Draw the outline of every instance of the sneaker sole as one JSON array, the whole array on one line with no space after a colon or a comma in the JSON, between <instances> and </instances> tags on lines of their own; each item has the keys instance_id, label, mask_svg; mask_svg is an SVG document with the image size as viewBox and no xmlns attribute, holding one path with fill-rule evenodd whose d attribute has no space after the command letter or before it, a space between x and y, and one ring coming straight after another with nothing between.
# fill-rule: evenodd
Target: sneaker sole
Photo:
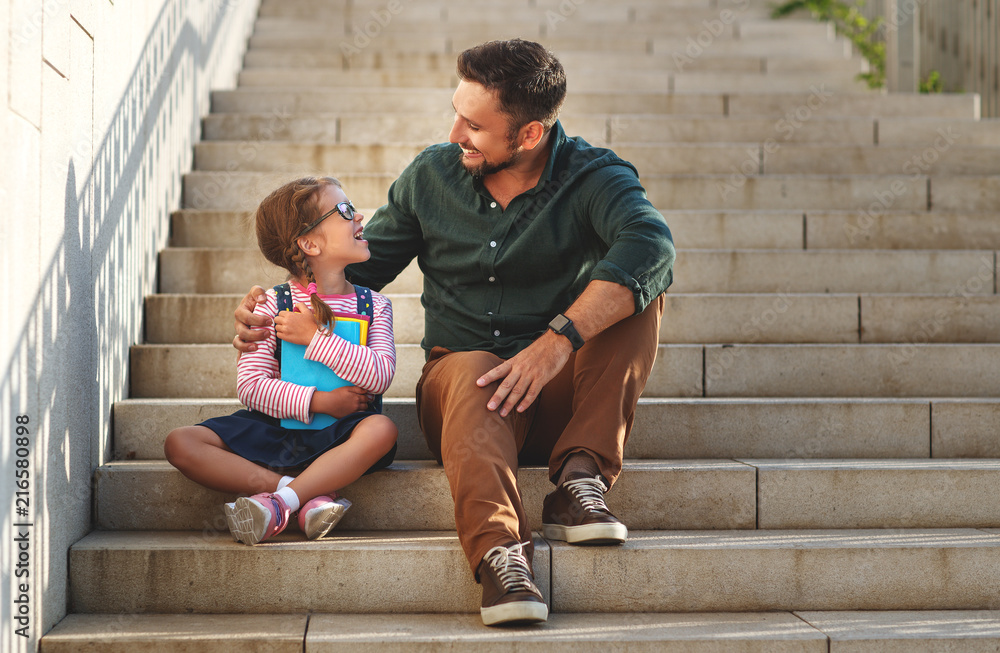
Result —
<instances>
[{"instance_id":1,"label":"sneaker sole","mask_svg":"<svg viewBox=\"0 0 1000 653\"><path fill-rule=\"evenodd\" d=\"M224 511L226 520L232 537L235 542L242 542L236 531L234 529L234 523L236 523L236 519L235 502L224 504Z\"/></svg>"},{"instance_id":2,"label":"sneaker sole","mask_svg":"<svg viewBox=\"0 0 1000 653\"><path fill-rule=\"evenodd\" d=\"M333 502L322 507L310 510L305 515L302 530L308 539L313 540L325 536L343 517L351 504L343 500L346 503Z\"/></svg>"},{"instance_id":3,"label":"sneaker sole","mask_svg":"<svg viewBox=\"0 0 1000 653\"><path fill-rule=\"evenodd\" d=\"M574 526L564 526L556 524L543 524L543 534L545 538L564 541L570 544L620 544L626 542L628 535L627 527L622 523L615 524L590 524Z\"/></svg>"},{"instance_id":4,"label":"sneaker sole","mask_svg":"<svg viewBox=\"0 0 1000 653\"><path fill-rule=\"evenodd\" d=\"M260 542L271 518L270 512L262 506L246 497L240 497L235 503L235 507L232 513L232 520L227 510L227 519L231 532L240 542L250 545L254 545Z\"/></svg>"},{"instance_id":5,"label":"sneaker sole","mask_svg":"<svg viewBox=\"0 0 1000 653\"><path fill-rule=\"evenodd\" d=\"M517 601L489 607L481 608L481 614L484 625L490 626L494 625L536 623L547 621L548 609L546 604L532 601Z\"/></svg>"}]
</instances>

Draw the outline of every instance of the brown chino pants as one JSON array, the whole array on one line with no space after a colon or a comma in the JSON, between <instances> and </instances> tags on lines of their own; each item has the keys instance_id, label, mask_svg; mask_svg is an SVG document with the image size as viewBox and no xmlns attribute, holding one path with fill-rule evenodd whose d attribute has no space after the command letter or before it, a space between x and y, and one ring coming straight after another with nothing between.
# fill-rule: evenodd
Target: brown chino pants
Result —
<instances>
[{"instance_id":1,"label":"brown chino pants","mask_svg":"<svg viewBox=\"0 0 1000 653\"><path fill-rule=\"evenodd\" d=\"M568 455L584 450L596 460L604 477L613 484L622 470L623 449L633 423L635 407L655 361L664 298L661 294L643 313L626 318L593 338L569 358L567 365L544 389L529 409L520 415L513 410L505 419L485 407L498 383L480 389L475 381L503 360L488 352L454 352L438 347L432 349L417 386L416 397L420 426L431 450L445 468L455 505L455 517L459 540L474 573L489 549L515 541L530 543L525 552L531 561L531 531L516 483L518 464L548 465L550 479L555 481Z\"/></svg>"}]
</instances>

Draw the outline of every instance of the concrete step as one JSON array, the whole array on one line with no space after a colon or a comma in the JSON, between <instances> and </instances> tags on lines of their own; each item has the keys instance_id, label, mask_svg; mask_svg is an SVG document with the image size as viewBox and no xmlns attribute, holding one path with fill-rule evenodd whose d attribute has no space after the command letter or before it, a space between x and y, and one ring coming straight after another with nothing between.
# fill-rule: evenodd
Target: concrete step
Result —
<instances>
[{"instance_id":1,"label":"concrete step","mask_svg":"<svg viewBox=\"0 0 1000 653\"><path fill-rule=\"evenodd\" d=\"M579 71L575 76L567 72L569 90L573 93L580 91L602 92L614 89L622 91L705 92L709 91L732 92L770 92L809 91L815 83L818 74L812 71L773 73L761 70L752 72L692 71L675 69L668 71ZM242 71L239 76L240 88L375 87L454 88L457 84L456 72L441 71L369 70L314 68L302 71L277 68L259 68ZM856 79L857 71L849 70L823 72L824 83L830 90L863 92L868 89Z\"/></svg>"},{"instance_id":2,"label":"concrete step","mask_svg":"<svg viewBox=\"0 0 1000 653\"><path fill-rule=\"evenodd\" d=\"M910 147L847 147L789 145L776 149L773 154L766 154L763 146L719 143L673 143L668 146L661 144L621 144L614 147L618 155L634 164L643 176L669 174L725 174L752 164L754 172L790 174L834 174L853 170L866 174L897 174L903 171L897 163L908 155L920 157L920 149ZM391 173L397 176L423 148L418 145L398 145L388 146L310 142L228 142L200 143L195 148L195 170L203 171L264 172L306 170L341 170L351 173ZM956 147L948 153L948 158L928 168L926 174L987 174L998 152L993 148ZM590 135L603 135L606 126L604 120L598 120ZM828 163L826 158L843 155L845 160ZM855 170L849 164L854 161L859 163Z\"/></svg>"},{"instance_id":3,"label":"concrete step","mask_svg":"<svg viewBox=\"0 0 1000 653\"><path fill-rule=\"evenodd\" d=\"M633 532L625 545L613 549L576 547L558 542L551 543L554 612L576 612L594 609L602 612L776 610L882 610L989 609L994 606L998 569L994 562L1000 550L1000 533L973 529L895 530L826 530L722 532Z\"/></svg>"},{"instance_id":4,"label":"concrete step","mask_svg":"<svg viewBox=\"0 0 1000 653\"><path fill-rule=\"evenodd\" d=\"M704 395L716 397L765 396L892 397L940 396L945 397L1000 397L1000 374L996 370L1000 360L1000 345L871 344L862 345L705 345Z\"/></svg>"},{"instance_id":5,"label":"concrete step","mask_svg":"<svg viewBox=\"0 0 1000 653\"><path fill-rule=\"evenodd\" d=\"M809 248L827 249L1000 249L1000 223L992 212L951 212L947 211L919 212L882 210L880 204L871 210L846 212L840 211L809 211L804 220Z\"/></svg>"},{"instance_id":6,"label":"concrete step","mask_svg":"<svg viewBox=\"0 0 1000 653\"><path fill-rule=\"evenodd\" d=\"M805 92L781 93L672 93L661 92L599 93L585 92L568 94L563 110L567 113L645 114L704 116L772 116L805 123L814 116L845 117L929 117L970 120L979 118L978 96L967 94L943 94L921 95L862 93L834 93L817 81L815 87ZM451 112L450 104L452 93L451 89L299 89L243 89L214 91L212 95L212 113L324 113L343 110L345 93L349 94L354 107L377 107L380 112L412 113Z\"/></svg>"},{"instance_id":7,"label":"concrete step","mask_svg":"<svg viewBox=\"0 0 1000 653\"><path fill-rule=\"evenodd\" d=\"M417 145L335 144L317 139L312 142L236 142L228 141L199 143L195 145L194 169L204 171L277 171L309 169L314 170L328 170L339 177L347 173L390 173L397 176L424 147Z\"/></svg>"},{"instance_id":8,"label":"concrete step","mask_svg":"<svg viewBox=\"0 0 1000 653\"><path fill-rule=\"evenodd\" d=\"M447 10L447 15L401 13L395 17L385 13L379 18L375 9L347 19L318 10L311 16L283 16L280 23L255 28L249 42L250 49L284 47L301 50L320 50L330 47L330 34L339 38L335 50L347 55L362 54L372 43L387 51L423 53L431 52L456 53L490 39L519 37L538 41L556 53L602 50L640 55L665 49L663 42L682 42L689 57L697 54L697 48L723 41L753 42L770 40L800 46L804 52L811 45L840 42L841 47L822 50L825 56L847 56L842 39L835 39L831 25L813 21L787 21L755 20L744 15L735 15L729 20L721 20L719 11L678 12L669 19L648 11L644 20L631 20L629 7L581 4L574 7L571 16L546 10L526 9L513 15L508 7L489 5L461 7L464 15L453 15L456 10ZM310 20L306 27L295 27Z\"/></svg>"},{"instance_id":9,"label":"concrete step","mask_svg":"<svg viewBox=\"0 0 1000 653\"><path fill-rule=\"evenodd\" d=\"M798 55L784 54L750 56L743 54L720 55L714 52L705 52L695 60L676 59L671 55L640 55L574 51L560 54L559 59L571 79L595 71L618 70L688 72L727 72L762 73L811 72L820 75L850 72L856 74L867 70L866 61L860 58L820 58L811 50ZM248 50L243 61L245 71L261 68L305 69L312 68L332 68L346 70L394 70L454 72L456 65L457 54L433 52L421 53L366 51L356 54L347 54L334 50L305 52L262 47ZM762 41L749 41L744 43L746 47L756 47Z\"/></svg>"},{"instance_id":10,"label":"concrete step","mask_svg":"<svg viewBox=\"0 0 1000 653\"><path fill-rule=\"evenodd\" d=\"M920 293L990 295L994 293L995 259L993 251L947 250L943 251L897 250L681 250L675 265L675 282L670 291L684 293ZM970 284L972 279L978 279L980 284Z\"/></svg>"},{"instance_id":11,"label":"concrete step","mask_svg":"<svg viewBox=\"0 0 1000 653\"><path fill-rule=\"evenodd\" d=\"M70 611L80 613L245 613L251 605L255 613L291 613L309 611L343 613L404 613L479 612L482 591L473 578L454 531L358 532L315 541L305 541L299 533L284 533L273 540L253 547L234 542L228 532L170 531L134 532L93 531L70 548ZM534 563L536 582L545 597L549 599L549 545L536 537ZM391 591L371 591L376 586L391 587ZM317 577L330 581L316 583Z\"/></svg>"},{"instance_id":12,"label":"concrete step","mask_svg":"<svg viewBox=\"0 0 1000 653\"><path fill-rule=\"evenodd\" d=\"M989 295L994 294L995 260L993 251L948 250L944 251L896 250L681 250L676 263L676 281L670 290L679 293L851 293L966 294ZM168 248L160 252L161 280L160 291L164 293L219 293L246 294L251 282L267 287L283 282L288 272L266 262L258 251L250 249L192 248ZM395 281L383 290L387 293L420 293L422 288L422 277L416 265L411 263ZM969 283L978 278L979 284Z\"/></svg>"},{"instance_id":13,"label":"concrete step","mask_svg":"<svg viewBox=\"0 0 1000 653\"><path fill-rule=\"evenodd\" d=\"M657 363L645 388L644 397L942 397L1000 397L1000 344L906 344L694 345L660 345ZM139 398L235 398L235 350L229 345L136 345L130 348L131 396ZM411 397L425 357L420 346L400 344L397 349L397 371L386 397Z\"/></svg>"},{"instance_id":14,"label":"concrete step","mask_svg":"<svg viewBox=\"0 0 1000 653\"><path fill-rule=\"evenodd\" d=\"M750 249L803 249L806 241L805 220L802 212L673 211L663 209L664 214L676 240L693 249L739 248ZM247 211L181 209L171 215L171 248L257 248L256 238L247 222L253 216ZM955 239L961 235L956 233L958 216L937 215L924 212L903 215L918 225L920 220L933 221L936 232L948 231L943 248L974 249L976 244ZM857 213L829 213L830 226L821 232L830 234L818 238L820 248L826 242L844 242L837 249L851 249L848 239L837 231L858 221ZM990 212L977 216L969 216L968 220L979 226L978 234L992 234L995 238L993 247L1000 248L1000 229ZM908 229L900 228L899 235L915 242L924 242L918 247L937 249L929 236L917 228L918 235L912 235ZM375 208L358 207L367 217L374 214ZM891 239L885 249L894 249ZM947 245L951 242L962 246ZM859 246L870 247L862 242Z\"/></svg>"},{"instance_id":15,"label":"concrete step","mask_svg":"<svg viewBox=\"0 0 1000 653\"><path fill-rule=\"evenodd\" d=\"M757 470L757 525L763 529L834 528L911 528L996 527L1000 522L1000 506L976 498L989 495L999 479L1000 460L887 460L879 461L849 460L805 461L740 459Z\"/></svg>"},{"instance_id":16,"label":"concrete step","mask_svg":"<svg viewBox=\"0 0 1000 653\"><path fill-rule=\"evenodd\" d=\"M479 616L466 614L378 615L348 614L251 615L190 615L70 614L41 640L41 653L75 653L84 645L88 650L116 653L148 648L167 653L183 653L193 646L222 653L239 653L266 641L275 653L299 653L304 642L307 651L396 652L444 647L456 653L499 653L517 645L518 650L559 651L607 651L610 647L627 645L632 650L682 650L692 653L707 653L719 650L720 643L729 651L825 652L832 643L833 649L895 647L916 653L932 653L947 650L986 650L1000 647L1000 611L936 611L712 613L551 614L544 627L484 629Z\"/></svg>"},{"instance_id":17,"label":"concrete step","mask_svg":"<svg viewBox=\"0 0 1000 653\"><path fill-rule=\"evenodd\" d=\"M666 143L689 142L724 143L766 143L771 139L775 144L798 143L836 143L842 145L913 145L934 149L935 142L943 148L949 144L988 147L1000 147L1000 120L964 120L815 116L806 122L763 116L689 116L667 115L562 113L561 119L569 134L583 136L593 143ZM217 113L205 117L203 138L207 140L330 142L366 142L381 146L387 143L445 142L453 113L443 110L411 114L406 119L413 121L408 127L398 114L374 112L364 114L345 112L322 114L233 114Z\"/></svg>"},{"instance_id":18,"label":"concrete step","mask_svg":"<svg viewBox=\"0 0 1000 653\"><path fill-rule=\"evenodd\" d=\"M977 499L990 493L1000 479L1000 460L743 460L627 461L621 479L607 496L608 508L633 530L707 530L843 528L988 528L1000 523L1000 506ZM236 495L210 491L186 479L166 461L112 462L95 471L96 524L99 529L115 531L176 530L229 533L222 507ZM339 492L355 504L337 528L337 534L364 531L454 530L455 526L451 496L443 468L433 461L398 461L382 473L366 476ZM547 477L547 467L521 467L518 480L532 530L542 529L540 508L544 496L553 488ZM144 489L156 487L155 497Z\"/></svg>"},{"instance_id":19,"label":"concrete step","mask_svg":"<svg viewBox=\"0 0 1000 653\"><path fill-rule=\"evenodd\" d=\"M243 88L277 88L288 87L299 88L309 86L338 88L343 87L362 88L366 87L421 88L447 88L454 89L459 80L455 71L372 70L314 69L305 70L289 69L276 67L248 69L240 72L238 78L238 87ZM322 38L328 39L328 35Z\"/></svg>"},{"instance_id":20,"label":"concrete step","mask_svg":"<svg viewBox=\"0 0 1000 653\"><path fill-rule=\"evenodd\" d=\"M631 528L644 530L681 529L751 529L755 527L756 494L755 467L731 461L630 461L607 499L610 509ZM236 496L207 490L189 480L165 461L113 462L100 467L96 472L96 527L105 530L188 530L229 534L222 505ZM336 534L346 536L355 531L400 531L455 530L454 507L444 469L434 461L396 461L387 470L361 478L339 492L355 504L337 527ZM518 472L518 482L532 529L541 530L541 500L554 488L548 479L547 467L523 467ZM153 497L144 489L156 487ZM958 514L970 514L969 508Z\"/></svg>"},{"instance_id":21,"label":"concrete step","mask_svg":"<svg viewBox=\"0 0 1000 653\"><path fill-rule=\"evenodd\" d=\"M1000 458L1000 443L994 434L1000 425L1000 400L983 398L963 399L890 399L756 398L727 399L697 398L641 398L625 453L628 459L779 458ZM163 460L163 440L173 428L196 424L212 417L231 414L242 407L236 399L153 399L125 399L114 404L114 455L117 460ZM385 399L384 410L399 428L398 460L432 460L432 456L420 432L413 398Z\"/></svg>"},{"instance_id":22,"label":"concrete step","mask_svg":"<svg viewBox=\"0 0 1000 653\"><path fill-rule=\"evenodd\" d=\"M895 145L914 144L928 146L953 144L962 145L974 145L988 147L1000 147L1000 118L973 120L945 120L937 118L915 117L917 118L880 118L877 124L879 145Z\"/></svg>"},{"instance_id":23,"label":"concrete step","mask_svg":"<svg viewBox=\"0 0 1000 653\"><path fill-rule=\"evenodd\" d=\"M660 332L660 343L819 343L1000 342L1000 335L994 326L1000 322L1000 296L804 294L693 294L669 293ZM221 344L231 342L233 334L232 315L242 295L160 294L146 297L146 342L150 344ZM392 295L394 336L397 343L419 344L424 334L424 312L417 294Z\"/></svg>"},{"instance_id":24,"label":"concrete step","mask_svg":"<svg viewBox=\"0 0 1000 653\"><path fill-rule=\"evenodd\" d=\"M758 167L754 163L745 174L737 169L727 175L644 175L642 181L651 202L657 206L670 206L675 209L768 210L868 210L876 212L887 208L915 211L931 209L931 197L938 210L983 211L991 202L1000 201L1000 181L987 177L955 177L933 178L905 176L757 175ZM290 179L305 175L330 174L330 170L310 168L303 164L283 172L197 171L184 175L184 208L208 210L253 210L264 196ZM338 173L346 191L357 206L381 206L396 175L388 173Z\"/></svg>"},{"instance_id":25,"label":"concrete step","mask_svg":"<svg viewBox=\"0 0 1000 653\"><path fill-rule=\"evenodd\" d=\"M905 174L918 175L992 175L997 169L997 162L1000 158L1000 147L990 147L958 145L948 139L943 138L933 145L877 145L777 144L771 148L760 146L761 172L765 174L836 174L881 175ZM744 162L754 159L752 150L748 150L743 157ZM655 168L637 165L638 169L656 172ZM645 146L652 149L659 146Z\"/></svg>"},{"instance_id":26,"label":"concrete step","mask_svg":"<svg viewBox=\"0 0 1000 653\"><path fill-rule=\"evenodd\" d=\"M282 171L256 172L222 171L193 172L183 175L183 208L208 209L226 209L255 210L260 201L276 188L290 180L309 175L326 175L335 174L356 206L379 206L385 203L389 186L397 176L390 173L343 173L320 167L309 167L306 161L293 167Z\"/></svg>"},{"instance_id":27,"label":"concrete step","mask_svg":"<svg viewBox=\"0 0 1000 653\"><path fill-rule=\"evenodd\" d=\"M847 116L906 117L976 119L980 117L978 96L974 94L937 94L923 95L866 93L862 94L830 94L820 81L808 97L785 94L746 93L729 95L728 115L778 115L796 119L800 122L807 121L814 114L833 116Z\"/></svg>"},{"instance_id":28,"label":"concrete step","mask_svg":"<svg viewBox=\"0 0 1000 653\"><path fill-rule=\"evenodd\" d=\"M610 133L610 143L616 152L632 143L664 144L670 147L682 142L768 144L785 146L792 143L832 143L862 145L874 145L875 121L868 117L816 117L804 123L762 116L700 117L668 116L617 115L608 118L614 128Z\"/></svg>"},{"instance_id":29,"label":"concrete step","mask_svg":"<svg viewBox=\"0 0 1000 653\"><path fill-rule=\"evenodd\" d=\"M918 212L922 210L961 213L985 212L1000 203L1000 176L957 176L929 177L919 176L777 175L757 176L752 164L745 170L735 170L726 176L699 175L662 177L643 175L642 181L653 204L683 210L734 210L757 211L799 210L806 211L859 211L866 215L878 215L889 210Z\"/></svg>"},{"instance_id":30,"label":"concrete step","mask_svg":"<svg viewBox=\"0 0 1000 653\"><path fill-rule=\"evenodd\" d=\"M130 397L152 397L175 398L189 397L210 398L236 398L235 349L230 345L188 344L184 345L135 345L130 348ZM646 396L690 396L695 393L701 394L702 347L691 345L661 345L658 356L661 363L655 367L646 387ZM396 344L397 363L395 377L385 397L412 397L415 386L425 359L424 353L419 345Z\"/></svg>"},{"instance_id":31,"label":"concrete step","mask_svg":"<svg viewBox=\"0 0 1000 653\"><path fill-rule=\"evenodd\" d=\"M386 143L427 146L431 144L447 142L454 115L452 110L416 114L374 113L305 114L298 116L289 113L255 114L215 114L204 118L204 138L209 141L240 141L239 159L251 159L260 144L275 141L290 141L302 143L337 143L384 147ZM576 114L567 116L562 120L564 128L596 145L604 143L628 122L598 114ZM337 163L336 170L347 166L342 161Z\"/></svg>"},{"instance_id":32,"label":"concrete step","mask_svg":"<svg viewBox=\"0 0 1000 653\"><path fill-rule=\"evenodd\" d=\"M912 175L880 175L858 176L836 175L758 175L760 165L752 161L743 169L732 166L730 174L670 175L644 174L641 179L650 200L655 206L669 206L676 210L744 210L751 211L824 210L859 210L876 215L889 209L910 211L931 210L946 212L983 212L1000 203L1000 176L927 177ZM184 208L211 210L253 210L264 196L290 179L305 175L332 174L329 169L310 168L306 162L282 172L197 171L184 175ZM333 171L342 181L347 192L357 206L379 206L384 203L390 185L397 176L390 173L344 173Z\"/></svg>"},{"instance_id":33,"label":"concrete step","mask_svg":"<svg viewBox=\"0 0 1000 653\"><path fill-rule=\"evenodd\" d=\"M1000 575L994 562L1000 550L1000 531L969 529L870 530L686 531L631 531L629 541L620 547L579 547L536 539L535 575L554 612L662 612L810 610L891 610L986 609L993 604ZM276 541L253 547L233 542L229 536L188 532L94 532L73 546L70 552L70 604L77 613L170 613L187 612L244 613L250 604L260 613L332 612L342 613L478 612L480 595L452 532L360 533L308 542L283 534ZM313 579L336 572L336 592ZM371 587L391 583L393 592L371 592ZM216 592L224 578L227 592Z\"/></svg>"},{"instance_id":34,"label":"concrete step","mask_svg":"<svg viewBox=\"0 0 1000 653\"><path fill-rule=\"evenodd\" d=\"M677 243L692 249L810 249L955 250L1000 249L1000 223L993 212L966 212L882 210L880 206L871 211L757 211L753 212L701 210L684 211L661 209ZM973 286L988 280L985 262L981 280L970 280Z\"/></svg>"},{"instance_id":35,"label":"concrete step","mask_svg":"<svg viewBox=\"0 0 1000 653\"><path fill-rule=\"evenodd\" d=\"M693 30L685 37L655 37L650 40L648 53L654 56L668 56L678 65L683 65L704 56L790 57L800 53L808 59L850 59L853 54L849 42L843 39L814 41L807 45L799 38L774 38L734 39L714 38L710 30L703 25L699 29Z\"/></svg>"}]
</instances>

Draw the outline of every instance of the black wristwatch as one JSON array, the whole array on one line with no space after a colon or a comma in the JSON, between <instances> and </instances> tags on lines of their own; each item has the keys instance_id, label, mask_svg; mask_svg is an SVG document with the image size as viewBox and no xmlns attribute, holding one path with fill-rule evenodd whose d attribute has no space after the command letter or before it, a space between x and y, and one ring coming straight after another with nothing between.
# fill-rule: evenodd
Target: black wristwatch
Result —
<instances>
[{"instance_id":1,"label":"black wristwatch","mask_svg":"<svg viewBox=\"0 0 1000 653\"><path fill-rule=\"evenodd\" d=\"M573 351L577 351L585 344L583 339L575 328L572 321L563 314L559 314L548 324L548 328L560 335L567 337L572 345Z\"/></svg>"}]
</instances>

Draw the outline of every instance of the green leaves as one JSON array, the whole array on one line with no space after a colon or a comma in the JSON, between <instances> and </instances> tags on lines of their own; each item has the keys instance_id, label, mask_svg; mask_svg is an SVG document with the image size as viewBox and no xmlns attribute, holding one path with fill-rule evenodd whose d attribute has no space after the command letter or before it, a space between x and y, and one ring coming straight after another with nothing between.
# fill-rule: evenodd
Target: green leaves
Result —
<instances>
[{"instance_id":1,"label":"green leaves","mask_svg":"<svg viewBox=\"0 0 1000 653\"><path fill-rule=\"evenodd\" d=\"M868 61L870 69L867 73L860 73L857 78L867 83L870 88L881 88L885 85L886 63L886 55L885 44L881 36L882 18L870 21L863 16L859 10L865 4L865 0L855 0L855 4L848 4L840 0L788 0L772 9L771 16L776 19L784 17L800 10L808 10L816 19L832 23L838 33L849 39L860 54Z\"/></svg>"}]
</instances>

